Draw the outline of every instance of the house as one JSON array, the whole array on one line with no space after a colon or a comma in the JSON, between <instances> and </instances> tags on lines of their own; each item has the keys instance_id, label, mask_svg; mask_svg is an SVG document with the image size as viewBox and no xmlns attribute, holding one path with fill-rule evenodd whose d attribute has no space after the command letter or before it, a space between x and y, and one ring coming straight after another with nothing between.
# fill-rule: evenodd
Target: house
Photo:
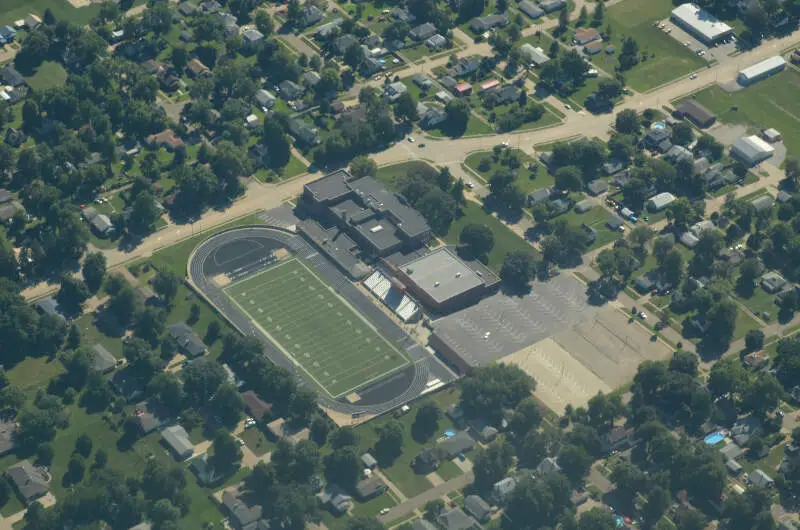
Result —
<instances>
[{"instance_id":1,"label":"house","mask_svg":"<svg viewBox=\"0 0 800 530\"><path fill-rule=\"evenodd\" d=\"M480 524L472 517L468 515L460 508L455 508L440 514L437 518L437 522L443 530L481 530Z\"/></svg>"},{"instance_id":2,"label":"house","mask_svg":"<svg viewBox=\"0 0 800 530\"><path fill-rule=\"evenodd\" d=\"M425 447L414 458L410 466L419 474L428 474L434 471L439 467L442 455L438 447Z\"/></svg>"},{"instance_id":3,"label":"house","mask_svg":"<svg viewBox=\"0 0 800 530\"><path fill-rule=\"evenodd\" d=\"M222 497L222 503L229 515L233 527L237 530L248 530L261 519L263 511L262 506L257 504L251 503L244 499L238 490L225 490Z\"/></svg>"},{"instance_id":4,"label":"house","mask_svg":"<svg viewBox=\"0 0 800 530\"><path fill-rule=\"evenodd\" d=\"M160 407L156 403L147 401L136 404L136 419L135 421L143 435L149 434L169 424L171 420L170 416Z\"/></svg>"},{"instance_id":5,"label":"house","mask_svg":"<svg viewBox=\"0 0 800 530\"><path fill-rule=\"evenodd\" d=\"M283 418L279 418L267 424L266 427L267 431L274 440L282 439L287 441L293 445L303 440L307 440L309 437L310 431L308 427L299 428L291 425Z\"/></svg>"},{"instance_id":6,"label":"house","mask_svg":"<svg viewBox=\"0 0 800 530\"><path fill-rule=\"evenodd\" d=\"M486 96L486 101L492 101L496 107L497 106L505 105L516 102L519 98L520 90L516 85L512 84L502 86L499 90L494 90Z\"/></svg>"},{"instance_id":7,"label":"house","mask_svg":"<svg viewBox=\"0 0 800 530\"><path fill-rule=\"evenodd\" d=\"M315 71L309 71L304 73L301 77L303 84L309 87L313 87L317 85L321 80L320 74Z\"/></svg>"},{"instance_id":8,"label":"house","mask_svg":"<svg viewBox=\"0 0 800 530\"><path fill-rule=\"evenodd\" d=\"M688 161L693 162L694 157L692 152L688 149L682 146L674 145L664 154L663 158L667 161L671 162L672 164L676 164L682 161Z\"/></svg>"},{"instance_id":9,"label":"house","mask_svg":"<svg viewBox=\"0 0 800 530\"><path fill-rule=\"evenodd\" d=\"M387 491L388 487L381 477L377 475L374 475L366 479L359 481L355 486L355 491L357 499L363 502L367 501L380 495Z\"/></svg>"},{"instance_id":10,"label":"house","mask_svg":"<svg viewBox=\"0 0 800 530\"><path fill-rule=\"evenodd\" d=\"M495 439L499 433L498 429L488 424L483 420L471 420L468 422L470 431L481 443L489 443Z\"/></svg>"},{"instance_id":11,"label":"house","mask_svg":"<svg viewBox=\"0 0 800 530\"><path fill-rule=\"evenodd\" d=\"M577 213L585 213L592 209L597 203L592 199L585 199L580 201L575 204L574 209Z\"/></svg>"},{"instance_id":12,"label":"house","mask_svg":"<svg viewBox=\"0 0 800 530\"><path fill-rule=\"evenodd\" d=\"M616 426L601 437L603 452L608 453L628 449L636 444L635 437L635 430L632 428L628 428L620 426Z\"/></svg>"},{"instance_id":13,"label":"house","mask_svg":"<svg viewBox=\"0 0 800 530\"><path fill-rule=\"evenodd\" d=\"M299 23L302 28L306 28L315 24L321 21L325 18L324 12L312 4L311 6L304 7L301 11L299 19Z\"/></svg>"},{"instance_id":14,"label":"house","mask_svg":"<svg viewBox=\"0 0 800 530\"><path fill-rule=\"evenodd\" d=\"M248 156L253 163L254 169L258 169L266 167L269 162L269 151L267 146L261 143L256 143L248 148Z\"/></svg>"},{"instance_id":15,"label":"house","mask_svg":"<svg viewBox=\"0 0 800 530\"><path fill-rule=\"evenodd\" d=\"M460 426L465 416L463 410L457 402L456 404L451 405L446 409L445 414L456 426Z\"/></svg>"},{"instance_id":16,"label":"house","mask_svg":"<svg viewBox=\"0 0 800 530\"><path fill-rule=\"evenodd\" d=\"M615 53L616 52L616 48L615 45L611 44L608 44L604 49L606 54L611 55Z\"/></svg>"},{"instance_id":17,"label":"house","mask_svg":"<svg viewBox=\"0 0 800 530\"><path fill-rule=\"evenodd\" d=\"M768 272L761 277L760 283L763 289L769 293L774 294L780 291L786 284L786 280L776 272Z\"/></svg>"},{"instance_id":18,"label":"house","mask_svg":"<svg viewBox=\"0 0 800 530\"><path fill-rule=\"evenodd\" d=\"M177 8L180 14L186 16L190 16L194 14L197 10L197 6L189 2L184 1L179 4Z\"/></svg>"},{"instance_id":19,"label":"house","mask_svg":"<svg viewBox=\"0 0 800 530\"><path fill-rule=\"evenodd\" d=\"M14 421L0 421L0 456L7 454L16 448L16 441L15 437L17 432L17 423Z\"/></svg>"},{"instance_id":20,"label":"house","mask_svg":"<svg viewBox=\"0 0 800 530\"><path fill-rule=\"evenodd\" d=\"M142 522L128 529L129 530L152 530L152 526L151 523L147 522Z\"/></svg>"},{"instance_id":21,"label":"house","mask_svg":"<svg viewBox=\"0 0 800 530\"><path fill-rule=\"evenodd\" d=\"M772 208L775 201L772 196L767 194L757 198L751 201L751 203L757 212L766 211Z\"/></svg>"},{"instance_id":22,"label":"house","mask_svg":"<svg viewBox=\"0 0 800 530\"><path fill-rule=\"evenodd\" d=\"M336 53L340 55L344 55L351 46L358 45L358 39L354 35L350 34L344 34L335 39L333 43L333 47Z\"/></svg>"},{"instance_id":23,"label":"house","mask_svg":"<svg viewBox=\"0 0 800 530\"><path fill-rule=\"evenodd\" d=\"M51 296L46 296L46 297L39 299L34 302L34 307L40 314L54 317L63 322L66 319L58 308L58 302Z\"/></svg>"},{"instance_id":24,"label":"house","mask_svg":"<svg viewBox=\"0 0 800 530\"><path fill-rule=\"evenodd\" d=\"M454 91L456 95L460 97L470 95L472 92L472 84L465 82L461 82L454 87Z\"/></svg>"},{"instance_id":25,"label":"house","mask_svg":"<svg viewBox=\"0 0 800 530\"><path fill-rule=\"evenodd\" d=\"M40 498L49 492L48 477L44 471L37 467L34 467L28 460L24 460L10 467L6 470L5 475L16 491L23 502L27 505Z\"/></svg>"},{"instance_id":26,"label":"house","mask_svg":"<svg viewBox=\"0 0 800 530\"><path fill-rule=\"evenodd\" d=\"M546 457L536 466L536 471L539 476L544 476L553 473L561 472L561 468L557 461L557 459L552 457Z\"/></svg>"},{"instance_id":27,"label":"house","mask_svg":"<svg viewBox=\"0 0 800 530\"><path fill-rule=\"evenodd\" d=\"M529 63L537 67L546 63L550 60L549 56L545 53L541 47L535 47L528 43L524 43L519 48L520 57Z\"/></svg>"},{"instance_id":28,"label":"house","mask_svg":"<svg viewBox=\"0 0 800 530\"><path fill-rule=\"evenodd\" d=\"M750 416L737 421L730 430L730 434L736 444L740 446L746 445L750 438L754 436L760 436L763 432L760 420L754 416Z\"/></svg>"},{"instance_id":29,"label":"house","mask_svg":"<svg viewBox=\"0 0 800 530\"><path fill-rule=\"evenodd\" d=\"M189 77L204 77L211 74L211 70L205 65L199 59L195 58L186 63L186 67L189 72Z\"/></svg>"},{"instance_id":30,"label":"house","mask_svg":"<svg viewBox=\"0 0 800 530\"><path fill-rule=\"evenodd\" d=\"M516 487L516 482L514 478L510 477L507 477L493 484L492 489L491 498L500 505L509 497Z\"/></svg>"},{"instance_id":31,"label":"house","mask_svg":"<svg viewBox=\"0 0 800 530\"><path fill-rule=\"evenodd\" d=\"M259 89L255 95L255 99L258 104L262 107L267 109L271 109L275 104L276 100L276 96L264 89Z\"/></svg>"},{"instance_id":32,"label":"house","mask_svg":"<svg viewBox=\"0 0 800 530\"><path fill-rule=\"evenodd\" d=\"M764 472L760 469L756 469L748 475L746 479L749 483L758 487L767 488L772 487L775 481Z\"/></svg>"},{"instance_id":33,"label":"house","mask_svg":"<svg viewBox=\"0 0 800 530\"><path fill-rule=\"evenodd\" d=\"M415 27L409 31L409 36L412 40L419 41L424 41L437 34L437 30L435 25L429 22L426 22Z\"/></svg>"},{"instance_id":34,"label":"house","mask_svg":"<svg viewBox=\"0 0 800 530\"><path fill-rule=\"evenodd\" d=\"M676 116L688 119L700 128L706 128L712 125L716 120L715 114L705 107L693 99L687 99L676 106L675 113Z\"/></svg>"},{"instance_id":35,"label":"house","mask_svg":"<svg viewBox=\"0 0 800 530\"><path fill-rule=\"evenodd\" d=\"M4 84L13 87L17 87L25 84L24 77L10 64L8 64L0 70L0 80L2 80Z\"/></svg>"},{"instance_id":36,"label":"house","mask_svg":"<svg viewBox=\"0 0 800 530\"><path fill-rule=\"evenodd\" d=\"M170 92L176 91L184 86L184 84L180 77L173 72L165 69L159 72L158 79L161 86L163 90Z\"/></svg>"},{"instance_id":37,"label":"house","mask_svg":"<svg viewBox=\"0 0 800 530\"><path fill-rule=\"evenodd\" d=\"M726 468L731 475L736 476L742 473L743 467L735 460L727 460L725 463Z\"/></svg>"},{"instance_id":38,"label":"house","mask_svg":"<svg viewBox=\"0 0 800 530\"><path fill-rule=\"evenodd\" d=\"M251 51L255 50L260 44L264 42L265 37L261 32L254 28L250 28L243 31L241 36L246 50Z\"/></svg>"},{"instance_id":39,"label":"house","mask_svg":"<svg viewBox=\"0 0 800 530\"><path fill-rule=\"evenodd\" d=\"M591 56L600 53L603 49L602 42L595 41L587 44L583 47L584 53Z\"/></svg>"},{"instance_id":40,"label":"house","mask_svg":"<svg viewBox=\"0 0 800 530\"><path fill-rule=\"evenodd\" d=\"M178 137L172 129L166 129L161 132L151 135L146 138L146 143L151 146L162 147L171 152L185 145L182 139Z\"/></svg>"},{"instance_id":41,"label":"house","mask_svg":"<svg viewBox=\"0 0 800 530\"><path fill-rule=\"evenodd\" d=\"M551 13L559 10L564 8L567 4L567 0L543 0L539 2L539 7L547 13Z\"/></svg>"},{"instance_id":42,"label":"house","mask_svg":"<svg viewBox=\"0 0 800 530\"><path fill-rule=\"evenodd\" d=\"M670 139L670 132L665 129L650 129L645 136L644 141L646 146L650 149L659 151L663 153L667 152L672 146ZM665 142L670 144L666 146Z\"/></svg>"},{"instance_id":43,"label":"house","mask_svg":"<svg viewBox=\"0 0 800 530\"><path fill-rule=\"evenodd\" d=\"M654 196L649 199L647 205L649 210L654 212L658 212L664 209L677 200L675 196L668 192L663 192Z\"/></svg>"},{"instance_id":44,"label":"house","mask_svg":"<svg viewBox=\"0 0 800 530\"><path fill-rule=\"evenodd\" d=\"M279 96L283 99L287 101L293 100L297 99L301 97L305 91L305 88L290 80L283 80L278 86L279 92Z\"/></svg>"},{"instance_id":45,"label":"house","mask_svg":"<svg viewBox=\"0 0 800 530\"><path fill-rule=\"evenodd\" d=\"M385 65L379 59L372 57L366 57L362 62L359 68L360 72L365 76L370 76L385 69Z\"/></svg>"},{"instance_id":46,"label":"house","mask_svg":"<svg viewBox=\"0 0 800 530\"><path fill-rule=\"evenodd\" d=\"M13 127L9 127L6 131L4 139L5 143L12 147L20 147L27 139L27 135L22 131Z\"/></svg>"},{"instance_id":47,"label":"house","mask_svg":"<svg viewBox=\"0 0 800 530\"><path fill-rule=\"evenodd\" d=\"M529 207L535 206L535 205L548 200L552 194L552 188L548 187L535 190L527 195L527 202Z\"/></svg>"},{"instance_id":48,"label":"house","mask_svg":"<svg viewBox=\"0 0 800 530\"><path fill-rule=\"evenodd\" d=\"M189 325L185 323L179 323L168 326L167 330L171 338L177 343L180 353L189 358L193 358L201 356L205 354L207 350L207 346L205 344Z\"/></svg>"},{"instance_id":49,"label":"house","mask_svg":"<svg viewBox=\"0 0 800 530\"><path fill-rule=\"evenodd\" d=\"M536 5L530 0L524 0L518 4L518 9L528 16L533 19L537 19L545 15L545 11Z\"/></svg>"},{"instance_id":50,"label":"house","mask_svg":"<svg viewBox=\"0 0 800 530\"><path fill-rule=\"evenodd\" d=\"M378 465L378 463L374 456L369 453L365 453L361 455L361 460L366 469L375 469Z\"/></svg>"},{"instance_id":51,"label":"house","mask_svg":"<svg viewBox=\"0 0 800 530\"><path fill-rule=\"evenodd\" d=\"M408 92L407 86L403 82L397 81L388 85L384 91L384 95L391 101L393 102L400 98L400 97Z\"/></svg>"},{"instance_id":52,"label":"house","mask_svg":"<svg viewBox=\"0 0 800 530\"><path fill-rule=\"evenodd\" d=\"M486 16L474 18L469 25L470 29L477 34L481 34L498 27L505 27L509 22L509 17L504 13L499 14L491 14Z\"/></svg>"},{"instance_id":53,"label":"house","mask_svg":"<svg viewBox=\"0 0 800 530\"><path fill-rule=\"evenodd\" d=\"M222 474L215 471L209 462L209 458L208 453L204 453L190 461L190 470L194 473L201 485L208 486L215 484L223 478Z\"/></svg>"},{"instance_id":54,"label":"house","mask_svg":"<svg viewBox=\"0 0 800 530\"><path fill-rule=\"evenodd\" d=\"M446 438L438 443L437 446L442 451L445 458L451 459L473 448L476 442L464 431L459 431L456 435Z\"/></svg>"},{"instance_id":55,"label":"house","mask_svg":"<svg viewBox=\"0 0 800 530\"><path fill-rule=\"evenodd\" d=\"M730 154L750 166L754 166L767 159L773 156L775 150L773 146L766 142L756 135L739 138L731 147Z\"/></svg>"},{"instance_id":56,"label":"house","mask_svg":"<svg viewBox=\"0 0 800 530\"><path fill-rule=\"evenodd\" d=\"M316 128L299 119L291 119L289 122L289 133L298 140L298 141L311 146L316 145L320 143L320 137Z\"/></svg>"},{"instance_id":57,"label":"house","mask_svg":"<svg viewBox=\"0 0 800 530\"><path fill-rule=\"evenodd\" d=\"M430 49L435 51L447 47L447 39L442 35L438 33L425 40L425 43Z\"/></svg>"},{"instance_id":58,"label":"house","mask_svg":"<svg viewBox=\"0 0 800 530\"><path fill-rule=\"evenodd\" d=\"M102 344L95 344L91 349L92 360L91 363L91 369L95 372L103 374L111 371L117 366L117 360Z\"/></svg>"},{"instance_id":59,"label":"house","mask_svg":"<svg viewBox=\"0 0 800 530\"><path fill-rule=\"evenodd\" d=\"M15 201L13 202L8 202L0 205L0 222L5 223L9 222L18 212L23 211L21 204Z\"/></svg>"},{"instance_id":60,"label":"house","mask_svg":"<svg viewBox=\"0 0 800 530\"><path fill-rule=\"evenodd\" d=\"M256 392L252 390L247 391L242 393L242 398L245 404L245 409L249 416L260 422L264 420L265 416L269 417L272 413L272 405L261 399Z\"/></svg>"},{"instance_id":61,"label":"house","mask_svg":"<svg viewBox=\"0 0 800 530\"><path fill-rule=\"evenodd\" d=\"M779 203L783 204L788 202L792 199L792 195L785 191L781 190L777 193L776 197L776 201Z\"/></svg>"},{"instance_id":62,"label":"house","mask_svg":"<svg viewBox=\"0 0 800 530\"><path fill-rule=\"evenodd\" d=\"M593 41L601 39L599 32L594 28L580 28L575 31L573 42L578 45L585 45Z\"/></svg>"},{"instance_id":63,"label":"house","mask_svg":"<svg viewBox=\"0 0 800 530\"><path fill-rule=\"evenodd\" d=\"M414 74L411 79L413 83L423 91L430 89L433 84L432 80L427 76L423 74Z\"/></svg>"},{"instance_id":64,"label":"house","mask_svg":"<svg viewBox=\"0 0 800 530\"><path fill-rule=\"evenodd\" d=\"M183 427L179 425L175 425L166 428L161 431L162 438L176 457L180 460L184 460L190 457L193 453L194 447L189 439L189 435Z\"/></svg>"},{"instance_id":65,"label":"house","mask_svg":"<svg viewBox=\"0 0 800 530\"><path fill-rule=\"evenodd\" d=\"M318 27L315 32L315 38L323 40L328 38L343 24L344 20L342 17L337 17L329 22Z\"/></svg>"},{"instance_id":66,"label":"house","mask_svg":"<svg viewBox=\"0 0 800 530\"><path fill-rule=\"evenodd\" d=\"M107 215L98 213L93 207L88 207L81 211L82 216L90 226L93 231L100 237L108 237L115 232L115 227Z\"/></svg>"},{"instance_id":67,"label":"house","mask_svg":"<svg viewBox=\"0 0 800 530\"><path fill-rule=\"evenodd\" d=\"M13 42L16 38L17 31L10 26L7 25L0 29L0 40L4 41L5 43L9 43Z\"/></svg>"},{"instance_id":68,"label":"house","mask_svg":"<svg viewBox=\"0 0 800 530\"><path fill-rule=\"evenodd\" d=\"M213 14L218 12L222 9L222 5L216 0L205 0L199 4L200 11L204 14Z\"/></svg>"},{"instance_id":69,"label":"house","mask_svg":"<svg viewBox=\"0 0 800 530\"><path fill-rule=\"evenodd\" d=\"M613 213L606 221L606 226L611 230L619 230L623 227L624 223L623 219L617 215Z\"/></svg>"},{"instance_id":70,"label":"house","mask_svg":"<svg viewBox=\"0 0 800 530\"><path fill-rule=\"evenodd\" d=\"M415 519L411 525L411 530L440 530L437 526L427 520L423 518Z\"/></svg>"},{"instance_id":71,"label":"house","mask_svg":"<svg viewBox=\"0 0 800 530\"><path fill-rule=\"evenodd\" d=\"M344 494L340 487L334 484L330 484L321 491L315 495L322 506L327 506L335 514L342 515L348 511L352 505L352 498L348 495Z\"/></svg>"},{"instance_id":72,"label":"house","mask_svg":"<svg viewBox=\"0 0 800 530\"><path fill-rule=\"evenodd\" d=\"M490 505L481 497L477 495L468 495L464 500L464 508L466 512L480 522L484 522L488 521L493 511Z\"/></svg>"},{"instance_id":73,"label":"house","mask_svg":"<svg viewBox=\"0 0 800 530\"><path fill-rule=\"evenodd\" d=\"M587 184L587 190L591 196L597 196L608 191L609 186L607 180L596 179Z\"/></svg>"},{"instance_id":74,"label":"house","mask_svg":"<svg viewBox=\"0 0 800 530\"><path fill-rule=\"evenodd\" d=\"M454 77L465 77L477 71L480 67L480 59L476 57L470 57L468 58L461 58L456 65L449 69L449 74Z\"/></svg>"}]
</instances>

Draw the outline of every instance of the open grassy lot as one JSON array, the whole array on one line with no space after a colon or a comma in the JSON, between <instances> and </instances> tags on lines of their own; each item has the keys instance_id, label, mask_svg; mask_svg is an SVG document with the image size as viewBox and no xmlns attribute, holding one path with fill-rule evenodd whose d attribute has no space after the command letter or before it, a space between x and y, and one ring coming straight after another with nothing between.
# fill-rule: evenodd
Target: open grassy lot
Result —
<instances>
[{"instance_id":1,"label":"open grassy lot","mask_svg":"<svg viewBox=\"0 0 800 530\"><path fill-rule=\"evenodd\" d=\"M34 74L25 78L28 85L35 91L41 91L61 86L66 82L67 77L67 73L59 63L51 61L45 61L39 66Z\"/></svg>"},{"instance_id":2,"label":"open grassy lot","mask_svg":"<svg viewBox=\"0 0 800 530\"><path fill-rule=\"evenodd\" d=\"M278 347L298 364L312 380L332 397L338 397L349 393L388 374L408 366L410 361L347 304L325 283L298 259L292 259L277 264L260 273L227 287L224 291Z\"/></svg>"},{"instance_id":3,"label":"open grassy lot","mask_svg":"<svg viewBox=\"0 0 800 530\"><path fill-rule=\"evenodd\" d=\"M64 372L64 368L60 361L56 360L50 360L46 357L27 357L6 371L8 378L11 383L18 386L24 391L33 390L43 386L50 380Z\"/></svg>"},{"instance_id":4,"label":"open grassy lot","mask_svg":"<svg viewBox=\"0 0 800 530\"><path fill-rule=\"evenodd\" d=\"M254 175L257 179L263 182L270 182L286 180L303 173L307 171L307 167L300 159L293 155L291 155L289 161L286 166L277 171L262 168L256 171Z\"/></svg>"},{"instance_id":5,"label":"open grassy lot","mask_svg":"<svg viewBox=\"0 0 800 530\"><path fill-rule=\"evenodd\" d=\"M613 231L606 226L606 221L611 214L601 206L597 206L584 213L578 213L574 209L555 219L565 219L570 225L579 227L584 224L594 229L597 235L596 241L590 248L592 249L604 246L623 237L622 233L618 231Z\"/></svg>"},{"instance_id":6,"label":"open grassy lot","mask_svg":"<svg viewBox=\"0 0 800 530\"><path fill-rule=\"evenodd\" d=\"M706 65L706 61L694 54L669 35L653 26L654 21L669 18L671 11L674 7L670 0L625 0L607 9L604 25L612 25L613 34L610 44L616 45L617 53L610 55L603 52L592 57L592 62L611 75L618 64L617 57L622 48L623 37L631 37L638 43L641 53L649 57L624 74L628 85L638 91L645 91L682 76Z\"/></svg>"},{"instance_id":7,"label":"open grassy lot","mask_svg":"<svg viewBox=\"0 0 800 530\"><path fill-rule=\"evenodd\" d=\"M785 143L790 154L797 155L800 151L800 101L796 96L800 88L800 73L790 68L782 72L744 89L730 93L715 85L700 91L691 96L717 115L719 121L727 123L748 125L754 128L774 127L782 133Z\"/></svg>"},{"instance_id":8,"label":"open grassy lot","mask_svg":"<svg viewBox=\"0 0 800 530\"><path fill-rule=\"evenodd\" d=\"M506 151L498 160L494 160L492 151L482 151L471 153L465 160L465 164L487 182L496 171L509 168L502 163L507 152L513 154L519 158L521 165L517 170L516 185L526 194L541 188L553 185L553 178L542 165L520 150L516 149L511 149ZM491 162L488 167L480 165L483 159L487 159ZM531 171L530 166L537 169Z\"/></svg>"},{"instance_id":9,"label":"open grassy lot","mask_svg":"<svg viewBox=\"0 0 800 530\"><path fill-rule=\"evenodd\" d=\"M32 13L42 16L45 10L49 8L57 20L64 20L79 24L85 24L100 11L100 4L94 4L90 6L82 8L74 8L65 0L0 0L0 24L4 25L12 23L16 20L21 19Z\"/></svg>"},{"instance_id":10,"label":"open grassy lot","mask_svg":"<svg viewBox=\"0 0 800 530\"><path fill-rule=\"evenodd\" d=\"M470 224L482 225L490 229L494 236L494 246L488 257L488 266L497 273L500 269L507 252L521 250L536 253L535 249L495 217L485 212L481 206L471 201L467 201L462 210L463 215L452 223L447 233L442 237L447 244L457 245L460 234L464 227Z\"/></svg>"},{"instance_id":11,"label":"open grassy lot","mask_svg":"<svg viewBox=\"0 0 800 530\"><path fill-rule=\"evenodd\" d=\"M743 338L748 331L758 329L762 326L749 314L738 308L733 337L733 341Z\"/></svg>"},{"instance_id":12,"label":"open grassy lot","mask_svg":"<svg viewBox=\"0 0 800 530\"><path fill-rule=\"evenodd\" d=\"M457 136L470 136L489 135L495 132L494 131L491 126L473 114L471 114L465 130L463 134ZM440 127L427 130L426 133L432 137L437 138L455 137L449 131L445 130Z\"/></svg>"},{"instance_id":13,"label":"open grassy lot","mask_svg":"<svg viewBox=\"0 0 800 530\"><path fill-rule=\"evenodd\" d=\"M419 161L410 161L392 165L380 167L376 174L376 178L395 191L399 188L401 180L411 171L418 168L427 168L432 167L428 162L417 160Z\"/></svg>"},{"instance_id":14,"label":"open grassy lot","mask_svg":"<svg viewBox=\"0 0 800 530\"><path fill-rule=\"evenodd\" d=\"M745 306L752 312L763 319L763 312L769 312L774 319L780 309L775 304L775 296L768 293L759 285L754 288L751 296L747 297L737 294L738 301Z\"/></svg>"}]
</instances>

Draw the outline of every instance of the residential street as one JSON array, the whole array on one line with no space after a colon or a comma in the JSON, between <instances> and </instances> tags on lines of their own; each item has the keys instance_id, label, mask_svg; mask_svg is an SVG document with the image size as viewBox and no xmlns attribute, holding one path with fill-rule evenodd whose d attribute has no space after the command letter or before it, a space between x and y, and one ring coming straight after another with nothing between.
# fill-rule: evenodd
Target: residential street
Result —
<instances>
[{"instance_id":1,"label":"residential street","mask_svg":"<svg viewBox=\"0 0 800 530\"><path fill-rule=\"evenodd\" d=\"M427 503L448 494L461 489L470 484L473 480L474 476L472 472L468 472L450 480L423 493L407 500L390 509L389 512L378 518L384 523L394 521L416 510L422 509Z\"/></svg>"}]
</instances>

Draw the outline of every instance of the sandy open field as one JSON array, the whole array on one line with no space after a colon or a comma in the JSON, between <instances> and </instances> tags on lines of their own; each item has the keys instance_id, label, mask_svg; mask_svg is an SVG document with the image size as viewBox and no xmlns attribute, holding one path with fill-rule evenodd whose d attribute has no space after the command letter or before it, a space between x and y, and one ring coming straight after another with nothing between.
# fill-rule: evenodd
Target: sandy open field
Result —
<instances>
[{"instance_id":1,"label":"sandy open field","mask_svg":"<svg viewBox=\"0 0 800 530\"><path fill-rule=\"evenodd\" d=\"M605 307L596 313L592 318L553 335L504 358L503 362L515 363L537 380L536 396L558 414L562 413L566 404L571 404L575 407L584 406L598 391L609 392L629 382L635 374L638 366L642 361L668 359L671 355L671 349L663 343L650 341L650 332L638 324L629 323L626 315L612 307Z\"/></svg>"}]
</instances>

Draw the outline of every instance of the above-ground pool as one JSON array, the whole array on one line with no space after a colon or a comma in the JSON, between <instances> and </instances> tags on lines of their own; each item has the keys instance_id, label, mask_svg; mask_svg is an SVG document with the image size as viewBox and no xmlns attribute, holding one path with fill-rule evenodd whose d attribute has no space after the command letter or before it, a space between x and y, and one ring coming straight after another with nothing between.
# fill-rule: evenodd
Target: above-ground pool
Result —
<instances>
[{"instance_id":1,"label":"above-ground pool","mask_svg":"<svg viewBox=\"0 0 800 530\"><path fill-rule=\"evenodd\" d=\"M451 430L446 430L444 434L445 434L446 437L452 437L456 435L455 431Z\"/></svg>"},{"instance_id":2,"label":"above-ground pool","mask_svg":"<svg viewBox=\"0 0 800 530\"><path fill-rule=\"evenodd\" d=\"M725 436L720 432L716 432L708 435L704 438L704 443L707 445L715 445L723 441Z\"/></svg>"},{"instance_id":3,"label":"above-ground pool","mask_svg":"<svg viewBox=\"0 0 800 530\"><path fill-rule=\"evenodd\" d=\"M666 128L666 124L663 122L656 122L651 125L651 129L658 130L662 130Z\"/></svg>"}]
</instances>

